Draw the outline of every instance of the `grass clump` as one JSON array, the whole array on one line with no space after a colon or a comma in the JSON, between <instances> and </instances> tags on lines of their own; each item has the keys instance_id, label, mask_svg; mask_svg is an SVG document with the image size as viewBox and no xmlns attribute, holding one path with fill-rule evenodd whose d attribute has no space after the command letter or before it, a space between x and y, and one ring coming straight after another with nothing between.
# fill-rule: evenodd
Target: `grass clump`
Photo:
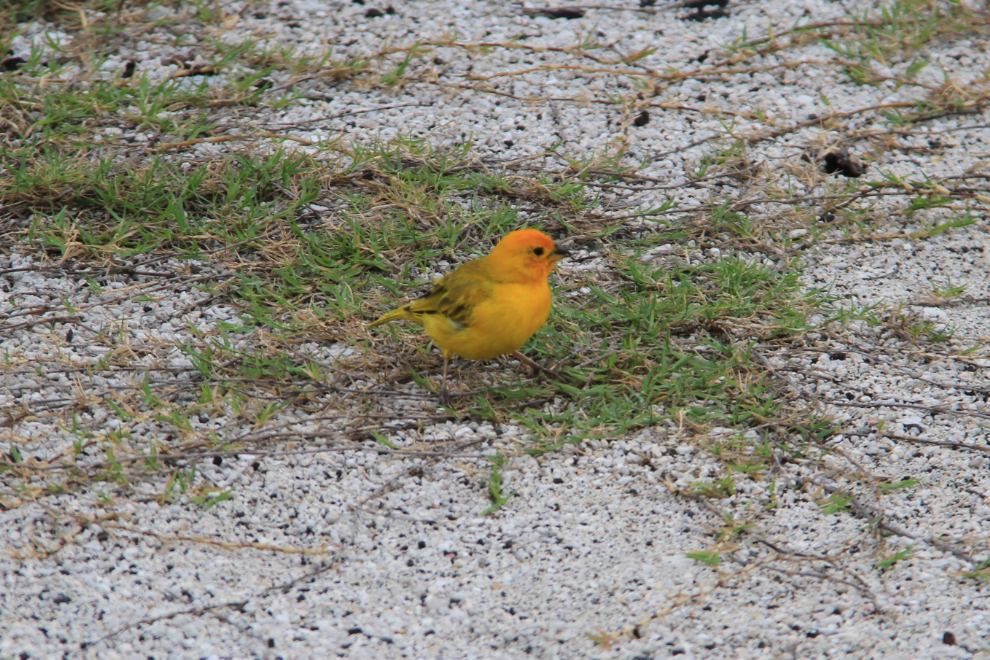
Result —
<instances>
[{"instance_id":1,"label":"grass clump","mask_svg":"<svg viewBox=\"0 0 990 660\"><path fill-rule=\"evenodd\" d=\"M237 315L207 332L187 324L187 338L176 344L199 391L195 401L183 403L185 391L147 373L122 400L131 412L121 423L153 422L195 442L200 451L246 446L197 429L196 416L222 413L265 428L289 402L304 409L313 398L352 388L336 384L338 370L361 373L387 390L435 371L439 358L424 354L424 337L414 329L392 329L388 335L366 335L362 321L414 294L439 274L436 265L486 253L502 235L524 224L535 224L563 239L578 232L605 257L602 270L586 275L565 269L558 283L554 317L526 349L531 356L554 364L561 378L541 381L495 365L465 365L458 382L472 393L447 414L480 420L515 421L534 435L529 451L540 452L588 438L610 438L666 419L701 430L710 424L753 426L783 421L783 428L809 427L752 352L759 343L786 341L807 329L807 316L827 299L798 285L797 272L779 272L754 255L725 253L713 260L687 242L713 226L706 218L688 218L671 234L640 232L633 238L620 228L600 228L585 183L548 175L530 176L478 164L469 145L442 152L421 141L402 140L368 147L329 147L309 155L283 147L264 153L248 148L224 158L188 166L164 156L152 156L140 167L106 159L87 170L80 159L62 163L49 152L37 150L16 169L8 167L5 206L22 229L10 235L22 251L42 251L63 268L101 267L88 275L101 295L110 295L114 270L152 272L152 267L132 264L228 264L228 276L173 270L177 282L193 282L211 300L233 306ZM329 364L311 358L296 347L317 337L358 348L361 360ZM116 484L136 466L119 456L138 449L126 437L114 444L107 463ZM96 370L130 368L134 357L126 347L116 346ZM362 410L380 410L386 400L365 396ZM520 205L540 211L538 224L520 216ZM731 228L721 214L718 224L733 241L742 236ZM158 464L167 447L157 447L148 456ZM153 306L157 295L138 293Z\"/></svg>"},{"instance_id":2,"label":"grass clump","mask_svg":"<svg viewBox=\"0 0 990 660\"><path fill-rule=\"evenodd\" d=\"M793 274L781 275L752 260L730 258L697 265L646 267L635 258L625 259L615 270L618 279L609 286L589 282L591 292L579 307L557 304L560 320L536 339L534 349L547 357L572 352L567 364L557 366L570 380L555 384L556 391L567 396L570 402L550 412L524 411L516 415L531 427L576 441L589 437L614 437L667 418L695 426L714 424L743 426L763 424L784 414L786 400L751 353L758 342L780 340L807 330L807 315L828 301L820 294L804 290Z\"/></svg>"}]
</instances>

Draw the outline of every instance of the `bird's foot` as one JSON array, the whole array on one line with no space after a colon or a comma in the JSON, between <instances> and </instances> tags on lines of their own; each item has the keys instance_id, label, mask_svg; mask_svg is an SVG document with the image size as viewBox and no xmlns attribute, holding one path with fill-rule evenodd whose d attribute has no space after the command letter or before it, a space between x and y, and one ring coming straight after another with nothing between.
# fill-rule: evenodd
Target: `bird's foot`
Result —
<instances>
[{"instance_id":1,"label":"bird's foot","mask_svg":"<svg viewBox=\"0 0 990 660\"><path fill-rule=\"evenodd\" d=\"M448 407L451 405L451 399L449 391L445 385L439 390L438 396L439 402L441 406Z\"/></svg>"},{"instance_id":2,"label":"bird's foot","mask_svg":"<svg viewBox=\"0 0 990 660\"><path fill-rule=\"evenodd\" d=\"M533 377L537 376L542 373L547 375L554 379L560 380L561 378L560 374L553 370L540 365L517 350L513 355L514 357L524 364L530 367Z\"/></svg>"}]
</instances>

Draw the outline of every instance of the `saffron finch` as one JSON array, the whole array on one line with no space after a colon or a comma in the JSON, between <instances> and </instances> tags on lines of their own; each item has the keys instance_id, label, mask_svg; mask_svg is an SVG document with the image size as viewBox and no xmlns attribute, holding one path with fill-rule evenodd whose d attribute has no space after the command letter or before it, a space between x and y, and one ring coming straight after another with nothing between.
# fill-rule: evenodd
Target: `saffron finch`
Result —
<instances>
[{"instance_id":1,"label":"saffron finch","mask_svg":"<svg viewBox=\"0 0 990 660\"><path fill-rule=\"evenodd\" d=\"M506 234L488 255L465 263L434 284L430 292L418 299L386 314L370 324L369 328L402 319L419 324L443 352L444 364L440 401L448 404L447 376L449 360L454 354L469 359L484 360L511 353L531 366L536 364L517 351L529 338L546 323L551 309L551 294L548 278L556 263L570 254L557 246L549 236L535 229L523 229Z\"/></svg>"}]
</instances>

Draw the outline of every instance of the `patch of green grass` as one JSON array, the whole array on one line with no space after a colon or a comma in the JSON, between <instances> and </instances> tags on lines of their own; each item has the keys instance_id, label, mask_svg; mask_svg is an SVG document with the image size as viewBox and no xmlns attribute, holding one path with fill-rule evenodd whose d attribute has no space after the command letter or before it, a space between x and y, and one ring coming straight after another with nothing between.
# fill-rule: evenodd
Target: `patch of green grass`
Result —
<instances>
[{"instance_id":1,"label":"patch of green grass","mask_svg":"<svg viewBox=\"0 0 990 660\"><path fill-rule=\"evenodd\" d=\"M224 489L220 490L219 489L205 489L203 494L194 496L190 498L192 502L201 506L205 509L209 509L224 501L233 499L235 493L230 489Z\"/></svg>"},{"instance_id":2,"label":"patch of green grass","mask_svg":"<svg viewBox=\"0 0 990 660\"><path fill-rule=\"evenodd\" d=\"M906 477L900 481L891 483L878 484L878 488L884 492L889 492L914 487L921 482L917 479L912 477L910 478Z\"/></svg>"},{"instance_id":3,"label":"patch of green grass","mask_svg":"<svg viewBox=\"0 0 990 660\"><path fill-rule=\"evenodd\" d=\"M24 23L34 19L48 17L59 10L67 11L54 0L0 0L0 25Z\"/></svg>"},{"instance_id":4,"label":"patch of green grass","mask_svg":"<svg viewBox=\"0 0 990 660\"><path fill-rule=\"evenodd\" d=\"M853 27L850 35L842 39L827 39L823 43L846 59L861 62L863 67L850 67L849 74L852 81L861 84L876 84L869 68L870 63L875 62L888 67L898 61L910 61L905 71L905 78L911 78L919 72L927 60L923 58L908 59L927 44L938 38L970 31L983 23L979 12L961 2L933 0L894 0L868 9Z\"/></svg>"},{"instance_id":5,"label":"patch of green grass","mask_svg":"<svg viewBox=\"0 0 990 660\"><path fill-rule=\"evenodd\" d=\"M502 489L500 470L507 464L508 460L501 452L497 452L494 456L487 457L492 466L492 473L488 482L488 493L489 497L492 501L492 505L480 514L484 516L490 515L503 507L519 490L514 490L507 494L503 494Z\"/></svg>"},{"instance_id":6,"label":"patch of green grass","mask_svg":"<svg viewBox=\"0 0 990 660\"><path fill-rule=\"evenodd\" d=\"M616 280L607 286L588 281L591 292L578 307L558 300L555 307L556 320L530 343L529 353L548 359L572 352L576 356L556 369L568 377L552 386L569 400L560 410L549 412L531 409L514 415L547 442L562 436L570 441L616 435L669 418L700 424L716 423L737 426L765 423L784 414L786 404L750 353L755 341L774 341L805 331L808 315L828 301L821 294L803 289L794 274L780 274L756 262L730 257L708 264L650 267L631 257L616 263Z\"/></svg>"},{"instance_id":7,"label":"patch of green grass","mask_svg":"<svg viewBox=\"0 0 990 660\"><path fill-rule=\"evenodd\" d=\"M735 519L733 515L727 512L723 512L723 525L719 532L717 539L717 543L721 543L731 538L742 535L754 527L756 523L743 523Z\"/></svg>"},{"instance_id":8,"label":"patch of green grass","mask_svg":"<svg viewBox=\"0 0 990 660\"><path fill-rule=\"evenodd\" d=\"M924 51L932 42L949 40L967 32L986 32L990 17L986 9L951 0L894 0L868 10L852 26L847 34L837 34L831 31L822 31L822 43L839 55L839 66L854 84L876 86L892 81L898 86L917 86L926 90L926 96L915 103L912 110L888 109L879 113L894 125L903 125L940 116L965 112L976 103L982 92L976 88L953 80L944 69L940 73L945 79L940 85L917 81L918 75L928 67L929 60Z\"/></svg>"},{"instance_id":9,"label":"patch of green grass","mask_svg":"<svg viewBox=\"0 0 990 660\"><path fill-rule=\"evenodd\" d=\"M883 571L885 571L891 568L898 562L909 558L912 556L915 545L912 545L903 550L881 560L876 563L875 567Z\"/></svg>"},{"instance_id":10,"label":"patch of green grass","mask_svg":"<svg viewBox=\"0 0 990 660\"><path fill-rule=\"evenodd\" d=\"M930 343L947 342L952 339L957 329L946 324L926 320L913 313L902 310L892 310L887 318L886 325L904 338L914 341L924 340Z\"/></svg>"},{"instance_id":11,"label":"patch of green grass","mask_svg":"<svg viewBox=\"0 0 990 660\"><path fill-rule=\"evenodd\" d=\"M498 238L521 224L512 200L571 210L583 204L582 188L564 181L539 184L485 168L465 167L471 146L441 152L416 139L309 156L281 148L263 154L250 149L203 165L180 167L175 160L153 155L140 165L119 165L110 157L93 164L64 148L52 132L53 143L0 152L9 164L3 202L25 221L19 239L26 250L45 249L56 261L83 264L146 257L209 260L218 258L245 265L232 276L198 285L239 308L238 318L220 322L216 336L199 336L180 347L199 376L210 384L236 378L289 385L321 378L321 370L301 360L289 346L318 326L339 327L342 319L353 319L388 294L387 307L430 281L421 273L434 271L438 260L462 260L466 248L486 253ZM192 432L184 411L144 381L141 400L153 408L154 419L185 434ZM262 348L234 348L238 336L262 328L272 339ZM102 278L88 275L94 287L103 288ZM323 216L313 210L313 204L324 206ZM62 123L43 129L57 131Z\"/></svg>"},{"instance_id":12,"label":"patch of green grass","mask_svg":"<svg viewBox=\"0 0 990 660\"><path fill-rule=\"evenodd\" d=\"M965 292L968 287L968 284L953 286L951 278L948 278L947 284L943 287L938 285L937 283L931 282L932 292L936 297L948 300L954 299L960 297Z\"/></svg>"},{"instance_id":13,"label":"patch of green grass","mask_svg":"<svg viewBox=\"0 0 990 660\"><path fill-rule=\"evenodd\" d=\"M718 481L714 482L697 482L691 485L693 493L704 497L720 499L721 498L730 497L735 494L735 488L731 474Z\"/></svg>"},{"instance_id":14,"label":"patch of green grass","mask_svg":"<svg viewBox=\"0 0 990 660\"><path fill-rule=\"evenodd\" d=\"M986 581L990 580L990 558L975 566L972 571L963 572L962 575L965 577L982 581Z\"/></svg>"},{"instance_id":15,"label":"patch of green grass","mask_svg":"<svg viewBox=\"0 0 990 660\"><path fill-rule=\"evenodd\" d=\"M685 557L695 560L713 567L718 567L721 563L721 557L719 553L715 551L698 551L698 552L685 553Z\"/></svg>"},{"instance_id":16,"label":"patch of green grass","mask_svg":"<svg viewBox=\"0 0 990 660\"><path fill-rule=\"evenodd\" d=\"M818 503L821 508L821 512L825 515L831 515L845 510L849 508L855 499L854 495L837 491L829 496L829 498Z\"/></svg>"}]
</instances>

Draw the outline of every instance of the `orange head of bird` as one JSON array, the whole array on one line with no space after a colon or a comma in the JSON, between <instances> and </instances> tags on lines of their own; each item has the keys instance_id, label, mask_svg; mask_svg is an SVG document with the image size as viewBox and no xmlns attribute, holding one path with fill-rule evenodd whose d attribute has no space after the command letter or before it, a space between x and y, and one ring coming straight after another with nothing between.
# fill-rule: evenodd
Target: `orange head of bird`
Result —
<instances>
[{"instance_id":1,"label":"orange head of bird","mask_svg":"<svg viewBox=\"0 0 990 660\"><path fill-rule=\"evenodd\" d=\"M559 260L569 256L568 252L557 246L551 237L535 229L525 229L512 232L503 237L489 255L489 260L495 262L498 268L507 274L511 272L523 279L545 279Z\"/></svg>"}]
</instances>

